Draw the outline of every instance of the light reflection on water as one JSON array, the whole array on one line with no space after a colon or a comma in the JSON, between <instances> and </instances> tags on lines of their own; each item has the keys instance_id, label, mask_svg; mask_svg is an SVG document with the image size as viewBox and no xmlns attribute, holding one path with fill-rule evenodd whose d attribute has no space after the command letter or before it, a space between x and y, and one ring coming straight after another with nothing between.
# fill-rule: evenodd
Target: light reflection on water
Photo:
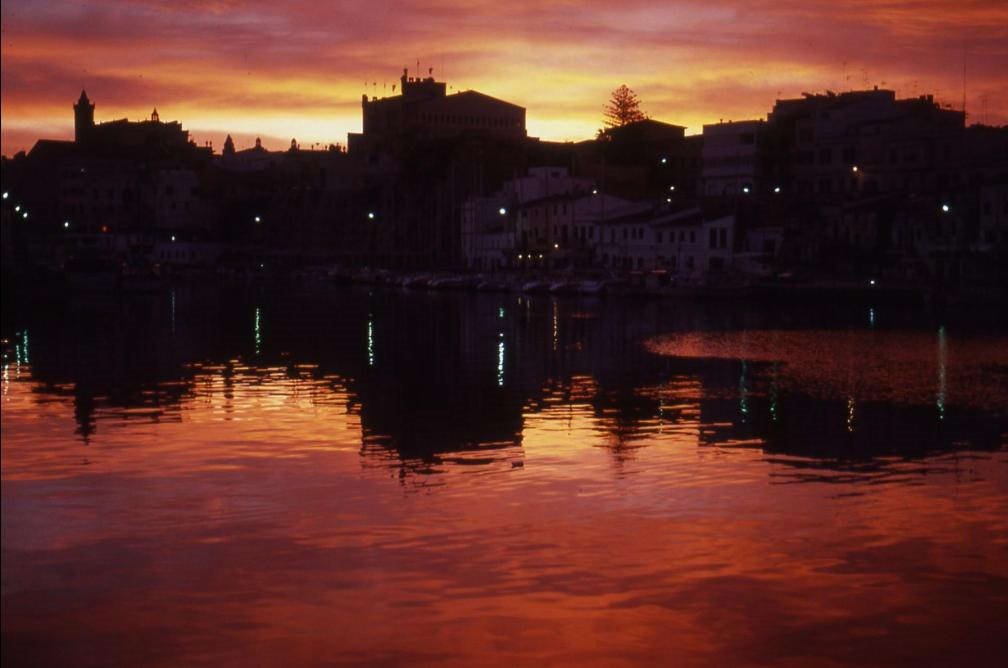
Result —
<instances>
[{"instance_id":1,"label":"light reflection on water","mask_svg":"<svg viewBox=\"0 0 1008 668\"><path fill-rule=\"evenodd\" d=\"M170 302L100 303L68 311L74 330L44 316L14 330L3 370L3 624L5 661L127 663L472 663L731 664L737 663L994 662L1006 656L1004 620L1008 617L1008 489L1003 338L896 322L894 314L865 323L863 309L829 328L753 320L723 311L566 300L344 292L310 297L171 295Z\"/></svg>"}]
</instances>

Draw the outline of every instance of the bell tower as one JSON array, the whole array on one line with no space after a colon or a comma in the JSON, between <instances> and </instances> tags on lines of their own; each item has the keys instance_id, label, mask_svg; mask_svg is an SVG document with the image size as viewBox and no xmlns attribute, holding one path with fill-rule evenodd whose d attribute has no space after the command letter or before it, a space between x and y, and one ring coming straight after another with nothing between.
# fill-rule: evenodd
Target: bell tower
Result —
<instances>
[{"instance_id":1,"label":"bell tower","mask_svg":"<svg viewBox=\"0 0 1008 668\"><path fill-rule=\"evenodd\" d=\"M75 142L80 143L94 126L94 103L91 102L83 89L77 102L74 106L75 128Z\"/></svg>"}]
</instances>

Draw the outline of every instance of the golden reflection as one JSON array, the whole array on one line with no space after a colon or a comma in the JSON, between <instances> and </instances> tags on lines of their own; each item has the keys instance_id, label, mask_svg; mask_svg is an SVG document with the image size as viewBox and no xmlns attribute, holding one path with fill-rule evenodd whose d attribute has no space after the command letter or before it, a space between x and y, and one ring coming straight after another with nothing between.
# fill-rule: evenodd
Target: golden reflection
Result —
<instances>
[{"instance_id":1,"label":"golden reflection","mask_svg":"<svg viewBox=\"0 0 1008 668\"><path fill-rule=\"evenodd\" d=\"M505 353L504 332L499 332L498 336L499 336L497 356L497 384L500 388L504 386Z\"/></svg>"},{"instance_id":2,"label":"golden reflection","mask_svg":"<svg viewBox=\"0 0 1008 668\"><path fill-rule=\"evenodd\" d=\"M375 364L375 354L374 331L374 323L373 314L369 314L367 324L366 349L367 353L368 365L373 367Z\"/></svg>"},{"instance_id":3,"label":"golden reflection","mask_svg":"<svg viewBox=\"0 0 1008 668\"><path fill-rule=\"evenodd\" d=\"M622 366L543 379L527 369L499 391L493 346L481 345L475 387L491 400L453 403L472 387L438 397L417 407L415 394L394 403L388 385L326 371L325 365L282 358L257 365L238 359L188 366L182 378L146 387L136 404L115 403L107 389L33 379L30 367L5 397L2 452L5 598L5 652L42 635L50 664L98 650L113 663L306 663L413 662L539 664L730 665L736 663L830 664L872 657L957 656L964 645L986 649L1002 624L998 594L1008 574L1003 546L1008 524L1003 512L1008 476L1004 448L847 461L770 452L754 429L767 416L796 414L778 408L777 380L788 363L761 360L757 336L747 339L741 372L732 357L712 370L655 369L647 357L630 383ZM827 400L830 417L797 434L802 439L844 432L839 414L845 399L852 429L856 394L844 394ZM506 423L480 442L458 424L483 425L492 418ZM77 422L99 425L86 446L72 435ZM359 365L362 327L359 319L346 338ZM918 412L930 415L935 378L928 364L929 400ZM531 377L527 395L509 393ZM948 341L949 362L964 351ZM502 331L493 317L486 341ZM743 399L747 421L737 425Z\"/></svg>"},{"instance_id":4,"label":"golden reflection","mask_svg":"<svg viewBox=\"0 0 1008 668\"><path fill-rule=\"evenodd\" d=\"M50 469L53 458L67 457L67 465L72 467L77 444L68 437L76 432L91 442L99 424L105 425L89 453L94 470L129 475L166 475L174 472L239 468L247 459L278 459L307 456L311 452L340 451L355 453L359 450L361 428L359 416L350 411L354 398L344 380L337 376L314 377L315 365L258 368L233 363L209 366L191 365L192 376L184 383L162 382L147 398L150 407L124 408L108 405L108 398L79 392L38 398L30 378L16 384L6 398L12 415L18 415L18 424L5 422L14 432L48 424L48 438L24 440L17 449L3 448L4 479L21 479L65 473L63 468ZM81 424L76 429L66 423L75 419Z\"/></svg>"},{"instance_id":5,"label":"golden reflection","mask_svg":"<svg viewBox=\"0 0 1008 668\"><path fill-rule=\"evenodd\" d=\"M262 334L261 311L260 307L256 305L254 312L253 330L254 350L257 357L262 354Z\"/></svg>"},{"instance_id":6,"label":"golden reflection","mask_svg":"<svg viewBox=\"0 0 1008 668\"><path fill-rule=\"evenodd\" d=\"M944 420L945 416L946 388L946 373L947 343L945 327L941 326L938 330L938 388L936 402L939 421Z\"/></svg>"},{"instance_id":7,"label":"golden reflection","mask_svg":"<svg viewBox=\"0 0 1008 668\"><path fill-rule=\"evenodd\" d=\"M935 400L934 337L926 332L873 330L825 331L764 330L741 332L685 332L653 338L646 343L648 349L658 354L676 357L700 359L745 359L751 363L775 363L779 365L777 377L780 387L822 397L855 397L860 401L889 401L930 406ZM947 393L953 393L959 406L985 410L997 410L1008 404L1008 389L987 371L1004 363L1003 350L1008 350L1008 338L1001 335L963 335L947 338L943 329L939 331L940 392L943 404Z\"/></svg>"},{"instance_id":8,"label":"golden reflection","mask_svg":"<svg viewBox=\"0 0 1008 668\"><path fill-rule=\"evenodd\" d=\"M559 333L559 306L556 299L551 299L552 313L552 348L555 353L558 349Z\"/></svg>"},{"instance_id":9,"label":"golden reflection","mask_svg":"<svg viewBox=\"0 0 1008 668\"><path fill-rule=\"evenodd\" d=\"M749 415L749 397L748 380L747 376L748 366L746 361L742 359L739 381L739 409L741 422L745 423L748 419Z\"/></svg>"}]
</instances>

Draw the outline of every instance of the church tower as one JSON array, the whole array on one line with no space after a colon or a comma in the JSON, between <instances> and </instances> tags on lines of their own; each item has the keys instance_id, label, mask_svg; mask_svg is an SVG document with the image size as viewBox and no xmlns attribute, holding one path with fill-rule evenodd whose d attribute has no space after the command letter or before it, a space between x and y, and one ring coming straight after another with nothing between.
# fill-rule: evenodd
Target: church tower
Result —
<instances>
[{"instance_id":1,"label":"church tower","mask_svg":"<svg viewBox=\"0 0 1008 668\"><path fill-rule=\"evenodd\" d=\"M81 143L84 138L94 126L94 103L91 102L83 89L79 99L74 106L75 126L75 142Z\"/></svg>"},{"instance_id":2,"label":"church tower","mask_svg":"<svg viewBox=\"0 0 1008 668\"><path fill-rule=\"evenodd\" d=\"M230 134L228 134L225 140L223 151L223 155L227 156L231 156L235 154L235 146L232 138Z\"/></svg>"}]
</instances>

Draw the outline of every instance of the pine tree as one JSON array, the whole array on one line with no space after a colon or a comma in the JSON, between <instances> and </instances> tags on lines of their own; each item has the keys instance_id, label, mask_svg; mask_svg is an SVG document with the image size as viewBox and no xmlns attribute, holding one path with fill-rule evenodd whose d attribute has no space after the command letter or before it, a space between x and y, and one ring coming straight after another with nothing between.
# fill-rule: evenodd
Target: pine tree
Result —
<instances>
[{"instance_id":1,"label":"pine tree","mask_svg":"<svg viewBox=\"0 0 1008 668\"><path fill-rule=\"evenodd\" d=\"M623 84L612 92L609 102L604 109L604 121L607 129L622 126L648 118L640 109L640 100L631 88Z\"/></svg>"}]
</instances>

